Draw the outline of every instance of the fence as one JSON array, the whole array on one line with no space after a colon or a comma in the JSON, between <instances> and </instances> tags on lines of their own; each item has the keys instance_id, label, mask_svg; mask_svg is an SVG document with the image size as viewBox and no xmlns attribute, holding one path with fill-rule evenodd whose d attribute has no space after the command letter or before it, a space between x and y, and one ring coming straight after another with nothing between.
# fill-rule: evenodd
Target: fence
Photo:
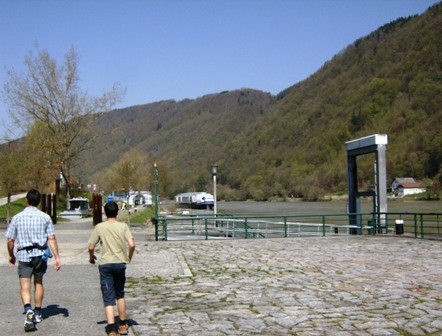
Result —
<instances>
[{"instance_id":1,"label":"fence","mask_svg":"<svg viewBox=\"0 0 442 336\"><path fill-rule=\"evenodd\" d=\"M442 239L442 230L441 223L442 213L424 213L392 212L386 213L328 214L304 215L262 216L203 215L197 216L170 216L160 217L153 221L155 225L155 234L156 240L224 239L235 238L245 239L254 238L271 238L313 236L330 236L356 234L361 235L393 234L398 235L405 235L417 238Z\"/></svg>"}]
</instances>

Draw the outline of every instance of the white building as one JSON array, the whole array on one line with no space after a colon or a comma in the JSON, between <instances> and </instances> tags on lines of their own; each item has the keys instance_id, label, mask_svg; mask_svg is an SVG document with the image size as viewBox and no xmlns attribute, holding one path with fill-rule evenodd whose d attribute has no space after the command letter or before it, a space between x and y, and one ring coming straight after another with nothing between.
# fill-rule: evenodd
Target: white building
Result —
<instances>
[{"instance_id":1,"label":"white building","mask_svg":"<svg viewBox=\"0 0 442 336\"><path fill-rule=\"evenodd\" d=\"M392 190L393 194L397 197L403 197L409 195L417 194L426 192L426 189L422 182L418 181L413 178L409 177L405 177L407 178L397 178L393 181L392 186Z\"/></svg>"}]
</instances>

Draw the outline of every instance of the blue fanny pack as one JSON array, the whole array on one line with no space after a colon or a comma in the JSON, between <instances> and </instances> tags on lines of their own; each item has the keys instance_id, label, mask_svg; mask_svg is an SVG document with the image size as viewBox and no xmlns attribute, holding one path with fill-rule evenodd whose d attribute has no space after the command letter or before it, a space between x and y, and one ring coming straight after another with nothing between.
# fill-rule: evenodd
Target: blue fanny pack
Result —
<instances>
[{"instance_id":1,"label":"blue fanny pack","mask_svg":"<svg viewBox=\"0 0 442 336\"><path fill-rule=\"evenodd\" d=\"M53 256L51 251L49 247L49 246L44 250L44 254L42 256L42 260L48 261L47 260L49 259L47 258L52 258Z\"/></svg>"}]
</instances>

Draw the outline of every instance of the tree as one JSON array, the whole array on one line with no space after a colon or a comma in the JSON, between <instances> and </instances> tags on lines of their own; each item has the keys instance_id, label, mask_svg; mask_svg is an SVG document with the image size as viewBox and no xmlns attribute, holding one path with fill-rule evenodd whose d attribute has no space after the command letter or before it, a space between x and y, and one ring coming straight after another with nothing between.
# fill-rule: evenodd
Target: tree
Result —
<instances>
[{"instance_id":1,"label":"tree","mask_svg":"<svg viewBox=\"0 0 442 336\"><path fill-rule=\"evenodd\" d=\"M25 68L24 73L18 73L13 70L8 70L8 79L4 84L2 96L9 108L9 113L16 124L21 127L33 138L45 157L43 161L59 162L62 176L67 183L67 199L71 193L71 180L72 170L79 162L79 155L89 149L95 144L99 134L93 128L95 121L104 113L110 110L124 95L124 91L118 85L114 85L111 90L98 97L91 97L79 87L80 81L78 66L79 58L77 53L73 47L65 55L63 64L59 65L50 55L48 51L37 49L37 55L30 52L26 55L24 62Z\"/></svg>"},{"instance_id":2,"label":"tree","mask_svg":"<svg viewBox=\"0 0 442 336\"><path fill-rule=\"evenodd\" d=\"M160 198L171 198L174 196L174 192L172 189L174 178L172 175L168 164L164 162L157 162L158 180L158 193ZM154 190L154 183L153 178L149 186L152 191ZM150 171L153 177L153 170Z\"/></svg>"},{"instance_id":3,"label":"tree","mask_svg":"<svg viewBox=\"0 0 442 336\"><path fill-rule=\"evenodd\" d=\"M10 206L11 196L14 192L18 191L21 184L23 180L21 174L23 171L22 167L25 162L16 159L22 155L22 146L17 142L10 142L3 145L0 152L1 156L0 165L0 184L2 191L6 192L8 198L7 203L7 222L9 223Z\"/></svg>"},{"instance_id":4,"label":"tree","mask_svg":"<svg viewBox=\"0 0 442 336\"><path fill-rule=\"evenodd\" d=\"M44 136L45 132L41 131L42 123L40 122L36 122L23 141L23 150L26 156L26 162L21 166L25 167L26 174L23 178L25 185L28 189L37 187L42 193L53 192L51 185L60 179L60 164L56 156L47 151L46 146L41 146L41 142L45 141ZM55 192L58 192L57 187Z\"/></svg>"},{"instance_id":5,"label":"tree","mask_svg":"<svg viewBox=\"0 0 442 336\"><path fill-rule=\"evenodd\" d=\"M133 149L124 154L118 161L113 164L97 177L107 193L108 192L124 190L127 192L132 191L137 191L146 190L148 186L148 182L150 175L150 168L148 155L142 153L137 149Z\"/></svg>"}]
</instances>

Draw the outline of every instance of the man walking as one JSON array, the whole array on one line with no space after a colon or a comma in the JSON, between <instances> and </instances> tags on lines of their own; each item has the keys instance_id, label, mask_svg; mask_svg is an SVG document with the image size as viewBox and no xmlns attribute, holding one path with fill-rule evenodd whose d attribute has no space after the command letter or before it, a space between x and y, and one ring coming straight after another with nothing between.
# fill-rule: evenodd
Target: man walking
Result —
<instances>
[{"instance_id":1,"label":"man walking","mask_svg":"<svg viewBox=\"0 0 442 336\"><path fill-rule=\"evenodd\" d=\"M14 246L17 245L18 272L20 284L21 297L26 316L24 326L25 331L33 330L35 327L34 323L38 323L42 321L41 309L44 295L43 276L46 272L47 268L47 260L44 256L49 246L54 258L54 268L57 272L61 266L57 241L55 235L55 230L50 216L37 208L40 202L41 196L39 191L35 189L31 189L27 194L26 199L26 208L12 218L11 222L5 233L7 240L7 247L9 255L9 263L15 266L16 260L14 253ZM34 308L32 308L31 301L31 284L32 276L34 279Z\"/></svg>"},{"instance_id":2,"label":"man walking","mask_svg":"<svg viewBox=\"0 0 442 336\"><path fill-rule=\"evenodd\" d=\"M114 336L119 334L122 335L127 335L129 326L126 317L126 308L124 296L124 289L126 278L125 272L127 263L131 261L135 248L135 242L128 225L125 223L117 221L118 209L118 205L114 202L107 202L104 208L107 221L98 224L92 233L89 240L89 262L94 265L96 258L94 254L95 247L99 241L101 243L100 250L99 268L101 289L105 308L105 313L107 321L107 325L105 329L108 335ZM113 305L117 305L119 320L118 327L115 321Z\"/></svg>"}]
</instances>

